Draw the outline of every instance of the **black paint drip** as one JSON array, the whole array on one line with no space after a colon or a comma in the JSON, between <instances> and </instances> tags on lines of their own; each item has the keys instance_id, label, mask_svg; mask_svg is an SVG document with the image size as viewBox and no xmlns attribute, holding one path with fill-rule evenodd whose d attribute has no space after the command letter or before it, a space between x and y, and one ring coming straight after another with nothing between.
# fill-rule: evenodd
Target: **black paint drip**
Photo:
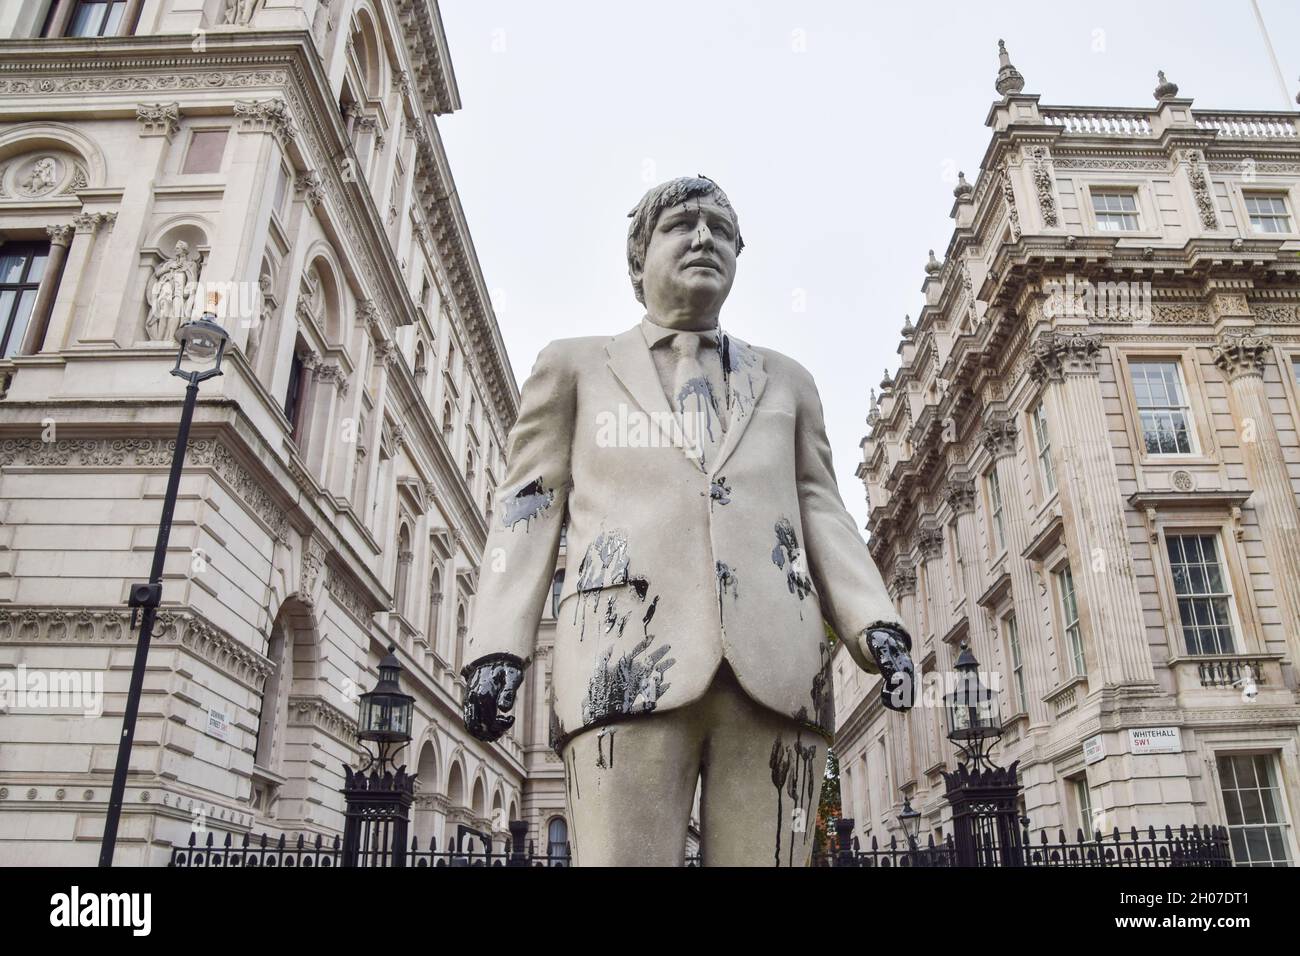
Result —
<instances>
[{"instance_id":1,"label":"black paint drip","mask_svg":"<svg viewBox=\"0 0 1300 956\"><path fill-rule=\"evenodd\" d=\"M555 489L544 489L543 480L540 476L524 486L514 495L507 498L502 520L505 527L511 530L520 522L524 522L526 531L530 528L531 521L542 516L554 501Z\"/></svg>"},{"instance_id":2,"label":"black paint drip","mask_svg":"<svg viewBox=\"0 0 1300 956\"><path fill-rule=\"evenodd\" d=\"M785 570L789 592L796 595L801 602L813 589L811 579L805 566L802 551L798 545L797 536L792 524L787 518L782 517L776 523L774 527L777 542L771 553L772 560L777 568ZM802 607L799 614L802 620Z\"/></svg>"}]
</instances>

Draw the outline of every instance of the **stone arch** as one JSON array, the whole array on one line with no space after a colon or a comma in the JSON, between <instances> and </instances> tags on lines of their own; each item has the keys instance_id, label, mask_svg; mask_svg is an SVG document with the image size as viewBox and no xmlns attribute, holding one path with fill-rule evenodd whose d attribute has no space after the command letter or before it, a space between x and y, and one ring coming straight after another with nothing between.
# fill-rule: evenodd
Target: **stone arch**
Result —
<instances>
[{"instance_id":1,"label":"stone arch","mask_svg":"<svg viewBox=\"0 0 1300 956\"><path fill-rule=\"evenodd\" d=\"M322 242L315 245L309 252L303 272L303 288L300 294L304 296L307 309L316 321L328 346L346 345L347 323L345 319L346 309L346 300L340 264L330 248Z\"/></svg>"},{"instance_id":2,"label":"stone arch","mask_svg":"<svg viewBox=\"0 0 1300 956\"><path fill-rule=\"evenodd\" d=\"M421 848L426 848L431 838L438 836L438 818L435 799L438 793L438 755L435 735L429 732L418 749L415 775L416 797L412 825L412 836L418 841Z\"/></svg>"},{"instance_id":3,"label":"stone arch","mask_svg":"<svg viewBox=\"0 0 1300 956\"><path fill-rule=\"evenodd\" d=\"M463 755L459 751L450 761L445 791L450 807L462 807L466 805L466 797L465 774L463 766Z\"/></svg>"},{"instance_id":4,"label":"stone arch","mask_svg":"<svg viewBox=\"0 0 1300 956\"><path fill-rule=\"evenodd\" d=\"M0 185L7 187L8 181L23 171L10 166L24 165L23 158L44 150L56 154L68 154L70 164L81 163L84 174L84 183L78 180L75 164L64 170L59 170L59 179L46 195L53 196L70 194L78 189L105 185L107 173L106 159L98 144L78 129L60 123L34 122L13 126L0 133Z\"/></svg>"},{"instance_id":5,"label":"stone arch","mask_svg":"<svg viewBox=\"0 0 1300 956\"><path fill-rule=\"evenodd\" d=\"M254 703L254 764L277 775L284 769L285 744L288 734L289 703L291 696L309 696L318 693L317 681L319 674L320 635L310 608L295 596L289 596L281 602L271 623L266 651L271 667L259 699ZM261 813L272 814L277 786L265 784L259 794L255 784L254 805Z\"/></svg>"},{"instance_id":6,"label":"stone arch","mask_svg":"<svg viewBox=\"0 0 1300 956\"><path fill-rule=\"evenodd\" d=\"M477 818L481 818L487 815L486 794L486 780L481 768L476 775L471 793L470 808L473 815Z\"/></svg>"},{"instance_id":7,"label":"stone arch","mask_svg":"<svg viewBox=\"0 0 1300 956\"><path fill-rule=\"evenodd\" d=\"M380 40L382 33L378 25L379 19L368 3L361 3L355 8L353 31L351 37L356 61L364 87L364 94L367 99L380 99L388 81L388 60L385 47Z\"/></svg>"}]
</instances>

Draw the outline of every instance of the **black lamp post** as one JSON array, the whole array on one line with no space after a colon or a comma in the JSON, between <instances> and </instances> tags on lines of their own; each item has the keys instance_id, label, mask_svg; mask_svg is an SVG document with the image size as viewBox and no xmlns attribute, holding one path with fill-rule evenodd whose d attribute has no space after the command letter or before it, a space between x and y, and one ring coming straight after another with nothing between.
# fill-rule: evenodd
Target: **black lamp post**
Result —
<instances>
[{"instance_id":1,"label":"black lamp post","mask_svg":"<svg viewBox=\"0 0 1300 956\"><path fill-rule=\"evenodd\" d=\"M992 747L1001 735L1002 729L997 695L980 681L978 662L966 643L962 642L960 655L954 666L958 674L956 685L951 693L944 696L948 722L948 738L961 749L974 766L994 767L989 758Z\"/></svg>"},{"instance_id":2,"label":"black lamp post","mask_svg":"<svg viewBox=\"0 0 1300 956\"><path fill-rule=\"evenodd\" d=\"M898 818L903 829L905 836L910 844L914 845L919 837L919 822L921 814L911 807L910 800L905 794L904 804Z\"/></svg>"},{"instance_id":3,"label":"black lamp post","mask_svg":"<svg viewBox=\"0 0 1300 956\"><path fill-rule=\"evenodd\" d=\"M368 760L358 772L344 764L346 808L342 865L346 867L369 866L405 866L409 812L414 796L414 781L404 767L395 765L394 756L410 742L414 697L401 691L399 679L402 669L393 645L389 645L388 653L378 664L379 680L372 690L360 696L359 740L375 743L375 753L363 747Z\"/></svg>"},{"instance_id":4,"label":"black lamp post","mask_svg":"<svg viewBox=\"0 0 1300 956\"><path fill-rule=\"evenodd\" d=\"M221 365L229 334L217 323L215 311L206 311L201 318L182 325L175 334L179 347L172 374L188 381L148 583L132 585L128 604L132 611L131 626L135 627L138 619L140 629L127 700L99 861L101 867L112 866L148 652L161 595L163 570L181 473L200 382L222 374ZM186 361L196 367L187 370L181 367ZM209 302L209 309L215 308L215 302Z\"/></svg>"}]
</instances>

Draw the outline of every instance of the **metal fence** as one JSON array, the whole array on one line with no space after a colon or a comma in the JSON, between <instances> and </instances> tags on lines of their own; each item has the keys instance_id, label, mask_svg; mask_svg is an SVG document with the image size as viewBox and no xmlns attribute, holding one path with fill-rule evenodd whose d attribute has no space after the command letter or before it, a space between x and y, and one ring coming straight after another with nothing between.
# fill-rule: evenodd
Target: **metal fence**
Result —
<instances>
[{"instance_id":1,"label":"metal fence","mask_svg":"<svg viewBox=\"0 0 1300 956\"><path fill-rule=\"evenodd\" d=\"M1027 828L1022 831L1020 848L1007 862L994 865L1037 868L1193 868L1233 866L1226 827L1183 826L1175 830L1167 825L1162 832L1150 825L1144 833L1133 827L1125 835L1116 827L1109 836L1096 831L1090 840L1078 829L1075 841L1068 840L1063 830L1058 830L1057 840L1051 840L1046 831L1041 831L1037 840L1032 839ZM814 861L814 865L842 867L910 867L914 868L978 866L979 862L969 863L962 860L952 835L948 834L938 844L931 835L923 848L915 842L901 844L895 835L883 848L873 836L870 848L863 850L857 838L836 837L831 851Z\"/></svg>"}]
</instances>

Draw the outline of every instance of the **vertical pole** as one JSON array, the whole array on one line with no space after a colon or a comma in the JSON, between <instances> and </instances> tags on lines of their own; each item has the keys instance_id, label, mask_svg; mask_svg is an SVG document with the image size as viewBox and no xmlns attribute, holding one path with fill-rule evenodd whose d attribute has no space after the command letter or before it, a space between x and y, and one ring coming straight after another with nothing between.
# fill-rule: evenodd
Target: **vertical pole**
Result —
<instances>
[{"instance_id":1,"label":"vertical pole","mask_svg":"<svg viewBox=\"0 0 1300 956\"><path fill-rule=\"evenodd\" d=\"M162 574L188 438L198 392L197 376L191 376L187 391L173 455L149 582L157 588L143 609L132 674L123 722L99 862L100 867L112 867L117 834L143 684L148 652L161 593Z\"/></svg>"}]
</instances>

